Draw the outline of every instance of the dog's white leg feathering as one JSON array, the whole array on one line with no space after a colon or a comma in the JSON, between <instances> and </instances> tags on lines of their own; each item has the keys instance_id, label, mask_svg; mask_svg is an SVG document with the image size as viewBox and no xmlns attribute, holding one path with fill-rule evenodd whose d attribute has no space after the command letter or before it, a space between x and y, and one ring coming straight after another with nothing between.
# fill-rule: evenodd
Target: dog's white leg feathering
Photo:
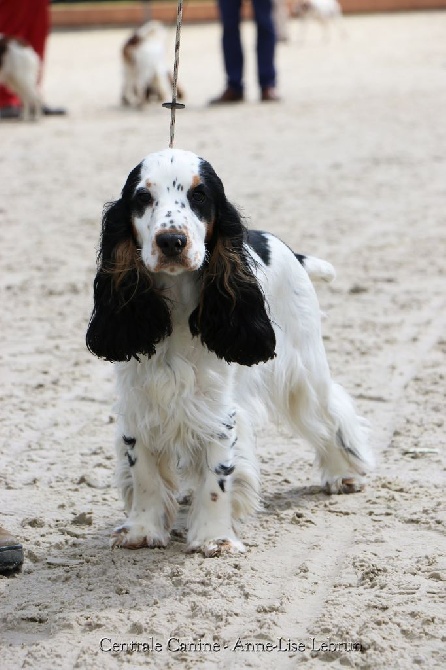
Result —
<instances>
[{"instance_id":1,"label":"dog's white leg feathering","mask_svg":"<svg viewBox=\"0 0 446 670\"><path fill-rule=\"evenodd\" d=\"M170 529L177 511L176 493L177 489L175 470L172 466L171 457L167 454L154 454L142 440L123 434L117 441L118 463L118 484L121 490L128 513L128 519L115 529L111 538L111 546L135 549L143 547L165 547L169 540ZM128 461L126 467L124 458Z\"/></svg>"},{"instance_id":2,"label":"dog's white leg feathering","mask_svg":"<svg viewBox=\"0 0 446 670\"><path fill-rule=\"evenodd\" d=\"M194 494L189 516L188 531L188 551L202 551L205 556L213 556L226 552L232 553L245 552L244 546L235 534L233 526L232 507L232 501L234 482L234 474L238 464L235 458L234 449L237 442L237 432L235 411L230 411L228 415L228 420L222 426L221 433L200 452L201 462L197 464L197 485Z\"/></svg>"},{"instance_id":3,"label":"dog's white leg feathering","mask_svg":"<svg viewBox=\"0 0 446 670\"><path fill-rule=\"evenodd\" d=\"M256 440L251 419L239 406L237 412L237 438L234 448L234 461L236 465L233 477L232 496L232 516L235 521L246 517L260 509L260 470L256 452Z\"/></svg>"},{"instance_id":4,"label":"dog's white leg feathering","mask_svg":"<svg viewBox=\"0 0 446 670\"><path fill-rule=\"evenodd\" d=\"M350 493L362 489L364 475L374 467L374 460L368 444L368 424L363 418L357 415L352 399L340 385L332 381L328 401L328 419L327 423L330 433L330 439L323 453L318 454L323 484L329 493Z\"/></svg>"},{"instance_id":5,"label":"dog's white leg feathering","mask_svg":"<svg viewBox=\"0 0 446 670\"><path fill-rule=\"evenodd\" d=\"M322 484L329 493L349 493L361 490L364 476L373 466L373 458L368 446L368 433L366 421L358 416L351 398L340 385L332 381L327 368L327 375L320 378L321 364L315 376L310 366L306 366L304 361L296 382L290 386L286 404L289 423L316 449L316 461L321 471ZM319 355L319 365L323 355L322 349Z\"/></svg>"}]
</instances>

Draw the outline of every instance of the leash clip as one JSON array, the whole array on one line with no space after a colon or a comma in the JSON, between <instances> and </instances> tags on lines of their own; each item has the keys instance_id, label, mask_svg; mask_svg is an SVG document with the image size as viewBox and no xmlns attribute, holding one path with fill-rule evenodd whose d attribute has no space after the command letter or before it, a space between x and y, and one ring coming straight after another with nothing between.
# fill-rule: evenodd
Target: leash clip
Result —
<instances>
[{"instance_id":1,"label":"leash clip","mask_svg":"<svg viewBox=\"0 0 446 670\"><path fill-rule=\"evenodd\" d=\"M162 107L170 109L183 109L185 108L185 104L180 103L176 102L176 100L171 101L173 102L168 102L162 103Z\"/></svg>"}]
</instances>

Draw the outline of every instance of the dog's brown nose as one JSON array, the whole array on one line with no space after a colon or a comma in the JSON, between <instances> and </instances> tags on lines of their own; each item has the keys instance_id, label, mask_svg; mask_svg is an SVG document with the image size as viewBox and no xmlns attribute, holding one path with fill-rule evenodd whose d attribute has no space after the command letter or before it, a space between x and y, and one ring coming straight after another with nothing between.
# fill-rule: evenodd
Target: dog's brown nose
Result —
<instances>
[{"instance_id":1,"label":"dog's brown nose","mask_svg":"<svg viewBox=\"0 0 446 670\"><path fill-rule=\"evenodd\" d=\"M159 233L156 238L156 244L166 257L171 257L177 256L181 254L186 245L187 241L186 235L179 233Z\"/></svg>"}]
</instances>

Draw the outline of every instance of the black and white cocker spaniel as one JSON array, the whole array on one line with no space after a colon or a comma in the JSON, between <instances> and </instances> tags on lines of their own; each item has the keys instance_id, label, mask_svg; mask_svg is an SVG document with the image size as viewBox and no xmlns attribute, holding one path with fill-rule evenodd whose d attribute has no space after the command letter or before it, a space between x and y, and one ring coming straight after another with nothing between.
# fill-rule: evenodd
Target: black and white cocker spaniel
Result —
<instances>
[{"instance_id":1,"label":"black and white cocker spaniel","mask_svg":"<svg viewBox=\"0 0 446 670\"><path fill-rule=\"evenodd\" d=\"M120 199L105 207L97 273L94 283L94 308L87 332L87 346L95 355L115 363L118 389L117 474L128 517L112 534L112 547L166 547L177 510L177 500L184 484L193 492L188 521L188 549L210 556L223 552L245 551L234 530L235 520L259 508L259 469L255 454L255 431L267 417L285 422L314 445L323 483L329 493L345 493L360 490L363 476L372 464L364 421L358 417L348 394L331 379L321 334L320 309L310 276L332 279L334 272L329 262L296 254L272 234L246 230L235 207L227 200L221 181L209 163L191 152L169 149L149 155L129 174Z\"/></svg>"}]
</instances>

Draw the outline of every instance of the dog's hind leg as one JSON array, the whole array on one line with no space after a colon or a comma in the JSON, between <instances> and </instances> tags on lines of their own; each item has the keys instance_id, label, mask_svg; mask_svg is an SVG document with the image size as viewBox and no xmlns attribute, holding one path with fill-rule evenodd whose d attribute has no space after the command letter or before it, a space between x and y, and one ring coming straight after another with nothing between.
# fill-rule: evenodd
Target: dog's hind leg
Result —
<instances>
[{"instance_id":1,"label":"dog's hind leg","mask_svg":"<svg viewBox=\"0 0 446 670\"><path fill-rule=\"evenodd\" d=\"M361 417L357 415L352 399L340 385L331 380L328 398L328 402L325 408L325 423L328 434L328 439L323 445L323 449L317 451L317 459L321 470L322 482L328 493L351 493L362 489L364 477L373 467L374 461L368 442L368 426L366 421Z\"/></svg>"},{"instance_id":2,"label":"dog's hind leg","mask_svg":"<svg viewBox=\"0 0 446 670\"><path fill-rule=\"evenodd\" d=\"M322 484L328 493L351 493L361 490L365 474L373 467L373 457L368 445L368 432L366 420L357 415L352 399L342 387L328 378L322 385L320 378L317 384L311 383L311 379L303 377L298 392L292 403L294 409L292 421L300 434L312 444L316 451L316 461L321 471Z\"/></svg>"},{"instance_id":3,"label":"dog's hind leg","mask_svg":"<svg viewBox=\"0 0 446 670\"><path fill-rule=\"evenodd\" d=\"M270 412L282 417L299 433L315 447L317 461L322 472L322 482L329 492L347 492L357 490L361 487L363 477L373 464L367 441L367 432L365 423L357 414L351 399L344 389L332 380L323 340L320 310L317 296L308 275L314 275L329 278L333 275L333 267L319 260L305 258L298 263L287 265L289 279L284 276L281 301L274 301L274 320L281 325L276 327L276 346L277 356L265 373L265 382L269 390ZM287 285L291 290L287 293L283 293ZM284 252L281 258L287 258Z\"/></svg>"}]
</instances>

